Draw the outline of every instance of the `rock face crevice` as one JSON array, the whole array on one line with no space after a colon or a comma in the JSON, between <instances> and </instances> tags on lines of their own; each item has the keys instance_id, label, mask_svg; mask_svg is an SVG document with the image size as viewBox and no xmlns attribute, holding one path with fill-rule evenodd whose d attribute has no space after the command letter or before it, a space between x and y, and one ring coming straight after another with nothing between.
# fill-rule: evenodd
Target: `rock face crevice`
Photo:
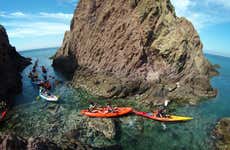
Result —
<instances>
[{"instance_id":1,"label":"rock face crevice","mask_svg":"<svg viewBox=\"0 0 230 150\"><path fill-rule=\"evenodd\" d=\"M7 99L13 95L14 95L22 90L21 89L22 85L20 72L28 65L30 64L30 59L27 59L19 55L21 54L17 53L15 47L11 46L9 42L8 36L4 27L0 25L0 71L1 69L0 78L0 100L5 99Z\"/></svg>"},{"instance_id":2,"label":"rock face crevice","mask_svg":"<svg viewBox=\"0 0 230 150\"><path fill-rule=\"evenodd\" d=\"M215 96L216 92L211 86L209 80L211 74L215 74L215 70L204 56L202 50L203 46L197 33L191 22L183 18L178 18L175 13L174 8L169 0L159 1L155 0L80 0L71 23L70 31L66 32L62 47L59 49L54 58L54 67L59 68L67 67L69 72L75 72L73 79L73 85L77 87L82 87L90 91L94 91L94 94L106 97L122 97L140 94L144 92L144 99L151 99L159 94L149 94L161 92L155 87L162 87L165 94L160 94L173 99L196 102L195 101L204 97ZM181 85L171 92L170 87L175 86L177 84ZM62 61L63 58L71 58L70 61ZM117 89L111 93L111 89ZM183 89L178 88L183 86Z\"/></svg>"}]
</instances>

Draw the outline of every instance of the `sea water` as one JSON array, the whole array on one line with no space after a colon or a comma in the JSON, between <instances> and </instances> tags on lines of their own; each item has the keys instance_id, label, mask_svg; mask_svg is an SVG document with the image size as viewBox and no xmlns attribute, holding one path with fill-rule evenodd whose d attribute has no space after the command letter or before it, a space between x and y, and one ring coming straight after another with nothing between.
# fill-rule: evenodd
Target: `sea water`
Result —
<instances>
[{"instance_id":1,"label":"sea water","mask_svg":"<svg viewBox=\"0 0 230 150\"><path fill-rule=\"evenodd\" d=\"M213 98L206 101L202 102L196 106L191 106L187 105L179 108L173 113L177 115L190 116L194 118L193 120L186 123L166 124L166 130L162 125L162 124L152 120L144 119L140 126L142 126L140 130L134 127L136 117L129 119L128 123L121 125L121 130L117 143L121 144L124 149L131 150L150 150L154 149L161 150L208 150L213 148L212 130L218 120L223 117L230 117L230 111L229 106L230 98L230 58L206 54L206 56L212 64L218 64L222 67L217 71L221 72L219 76L212 78L211 82L213 87L218 89L218 94L216 98ZM38 91L37 87L32 85L30 80L28 77L29 72L32 68L32 64L22 72L23 88L23 92L15 97L15 105L11 113L13 117L7 120L4 124L2 129L4 130L13 131L23 136L39 136L46 132L47 128L50 128L49 124L53 117L46 113L46 102L38 98ZM70 115L74 113L77 113L88 105L87 100L88 99L92 98L82 91L74 89L68 84L68 80L63 76L52 68L52 60L48 58L54 55L57 49L54 48L50 49L43 49L30 51L20 52L24 57L31 57L34 62L37 58L39 61L39 66L44 65L48 70L48 74L64 82L62 85L57 86L53 92L57 94L62 98L58 108L63 108L57 111L62 115L58 115L55 121L58 121L59 126L54 129L56 130L44 135L55 140L59 134L61 134L68 130L65 125Z\"/></svg>"}]
</instances>

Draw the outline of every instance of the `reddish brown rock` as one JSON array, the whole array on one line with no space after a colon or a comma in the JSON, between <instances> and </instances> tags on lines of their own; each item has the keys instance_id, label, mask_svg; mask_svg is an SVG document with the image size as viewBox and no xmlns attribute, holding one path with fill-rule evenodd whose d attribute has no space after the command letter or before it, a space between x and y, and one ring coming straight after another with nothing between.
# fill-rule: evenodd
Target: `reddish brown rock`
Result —
<instances>
[{"instance_id":1,"label":"reddish brown rock","mask_svg":"<svg viewBox=\"0 0 230 150\"><path fill-rule=\"evenodd\" d=\"M191 23L184 18L178 18L175 13L174 8L169 0L158 1L153 0L80 0L73 17L70 31L66 32L62 47L59 49L54 58L54 67L65 70L68 68L67 72L75 72L73 79L73 86L80 87L92 92L96 95L107 97L123 97L135 95L142 95L142 99L148 101L154 97L168 97L171 99L183 99L183 101L195 101L204 97L215 96L216 92L211 86L209 80L211 73L215 72L212 66L204 56L202 50L203 47L198 34ZM166 88L174 86L179 83L180 86L172 90Z\"/></svg>"}]
</instances>

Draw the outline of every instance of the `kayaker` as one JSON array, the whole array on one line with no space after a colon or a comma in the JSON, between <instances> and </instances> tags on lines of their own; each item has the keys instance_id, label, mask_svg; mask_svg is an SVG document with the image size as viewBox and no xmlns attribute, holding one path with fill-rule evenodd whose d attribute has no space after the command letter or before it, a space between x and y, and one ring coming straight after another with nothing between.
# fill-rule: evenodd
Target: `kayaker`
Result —
<instances>
[{"instance_id":1,"label":"kayaker","mask_svg":"<svg viewBox=\"0 0 230 150\"><path fill-rule=\"evenodd\" d=\"M36 68L38 65L38 60L39 62L38 58L35 62L34 67Z\"/></svg>"},{"instance_id":2,"label":"kayaker","mask_svg":"<svg viewBox=\"0 0 230 150\"><path fill-rule=\"evenodd\" d=\"M33 76L33 75L32 71L31 71L28 76L30 78L34 77Z\"/></svg>"},{"instance_id":3,"label":"kayaker","mask_svg":"<svg viewBox=\"0 0 230 150\"><path fill-rule=\"evenodd\" d=\"M41 66L41 69L44 74L48 73L47 72L46 68L43 66Z\"/></svg>"},{"instance_id":4,"label":"kayaker","mask_svg":"<svg viewBox=\"0 0 230 150\"><path fill-rule=\"evenodd\" d=\"M162 118L167 117L167 112L165 107L161 106L157 111L157 112L156 116Z\"/></svg>"},{"instance_id":5,"label":"kayaker","mask_svg":"<svg viewBox=\"0 0 230 150\"><path fill-rule=\"evenodd\" d=\"M47 79L47 74L42 73L44 74L42 75L44 80L46 81Z\"/></svg>"},{"instance_id":6,"label":"kayaker","mask_svg":"<svg viewBox=\"0 0 230 150\"><path fill-rule=\"evenodd\" d=\"M43 87L47 90L51 90L51 85L49 81L48 80L43 83Z\"/></svg>"},{"instance_id":7,"label":"kayaker","mask_svg":"<svg viewBox=\"0 0 230 150\"><path fill-rule=\"evenodd\" d=\"M0 101L1 101L0 104L0 112L2 112L6 110L6 106L7 106L5 101L1 100Z\"/></svg>"},{"instance_id":8,"label":"kayaker","mask_svg":"<svg viewBox=\"0 0 230 150\"><path fill-rule=\"evenodd\" d=\"M33 74L33 78L36 79L38 78L38 73L35 71Z\"/></svg>"},{"instance_id":9,"label":"kayaker","mask_svg":"<svg viewBox=\"0 0 230 150\"><path fill-rule=\"evenodd\" d=\"M34 67L33 66L32 73L36 72L36 68Z\"/></svg>"},{"instance_id":10,"label":"kayaker","mask_svg":"<svg viewBox=\"0 0 230 150\"><path fill-rule=\"evenodd\" d=\"M107 105L104 112L105 113L117 112L117 107L114 107L114 108L109 104L107 104Z\"/></svg>"},{"instance_id":11,"label":"kayaker","mask_svg":"<svg viewBox=\"0 0 230 150\"><path fill-rule=\"evenodd\" d=\"M88 109L90 112L97 112L96 107L96 103L92 102L90 102Z\"/></svg>"}]
</instances>

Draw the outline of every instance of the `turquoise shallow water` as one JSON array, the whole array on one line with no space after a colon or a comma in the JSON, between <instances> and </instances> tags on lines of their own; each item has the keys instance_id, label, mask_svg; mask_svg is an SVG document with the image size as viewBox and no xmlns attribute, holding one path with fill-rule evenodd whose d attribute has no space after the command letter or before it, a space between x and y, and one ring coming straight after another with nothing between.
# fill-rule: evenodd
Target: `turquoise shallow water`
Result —
<instances>
[{"instance_id":1,"label":"turquoise shallow water","mask_svg":"<svg viewBox=\"0 0 230 150\"><path fill-rule=\"evenodd\" d=\"M150 150L154 149L163 150L173 149L178 150L208 150L213 148L211 135L211 131L218 119L230 116L229 102L230 92L230 58L211 55L206 55L209 60L214 64L218 64L221 66L220 70L220 76L212 78L212 83L213 87L217 88L219 92L217 97L203 102L196 106L185 106L177 109L174 113L180 115L192 116L194 120L185 123L177 124L167 124L167 129L163 131L162 124L149 120L143 118L140 129L137 129L138 122L135 121L138 117L133 116L129 121L121 125L121 131L117 142L121 144L124 149ZM10 119L6 122L5 127L22 135L42 135L49 127L49 119L53 118L49 115L45 114L46 104L45 102L41 100L37 101L36 98L38 94L38 90L32 86L27 76L32 66L28 66L23 72L23 93L19 95L15 98L15 106L11 113L18 112L17 117ZM57 112L60 112L56 119L60 125L55 128L47 136L51 138L57 138L56 135L68 130L68 119L71 114L78 113L79 110L87 106L87 102L83 100L90 98L82 90L75 90L68 86L68 80L58 73L54 71L51 65L51 61L49 58L55 53L56 49L42 49L40 50L21 52L22 56L31 57L34 61L37 57L41 65L45 65L48 69L49 74L61 80L66 81L64 84L58 86L53 92L61 96L61 102L59 103ZM38 127L34 127L27 128L28 125L36 126L33 122L37 122ZM7 123L12 124L11 128L6 127ZM25 117L22 119L17 119L21 116Z\"/></svg>"}]
</instances>

